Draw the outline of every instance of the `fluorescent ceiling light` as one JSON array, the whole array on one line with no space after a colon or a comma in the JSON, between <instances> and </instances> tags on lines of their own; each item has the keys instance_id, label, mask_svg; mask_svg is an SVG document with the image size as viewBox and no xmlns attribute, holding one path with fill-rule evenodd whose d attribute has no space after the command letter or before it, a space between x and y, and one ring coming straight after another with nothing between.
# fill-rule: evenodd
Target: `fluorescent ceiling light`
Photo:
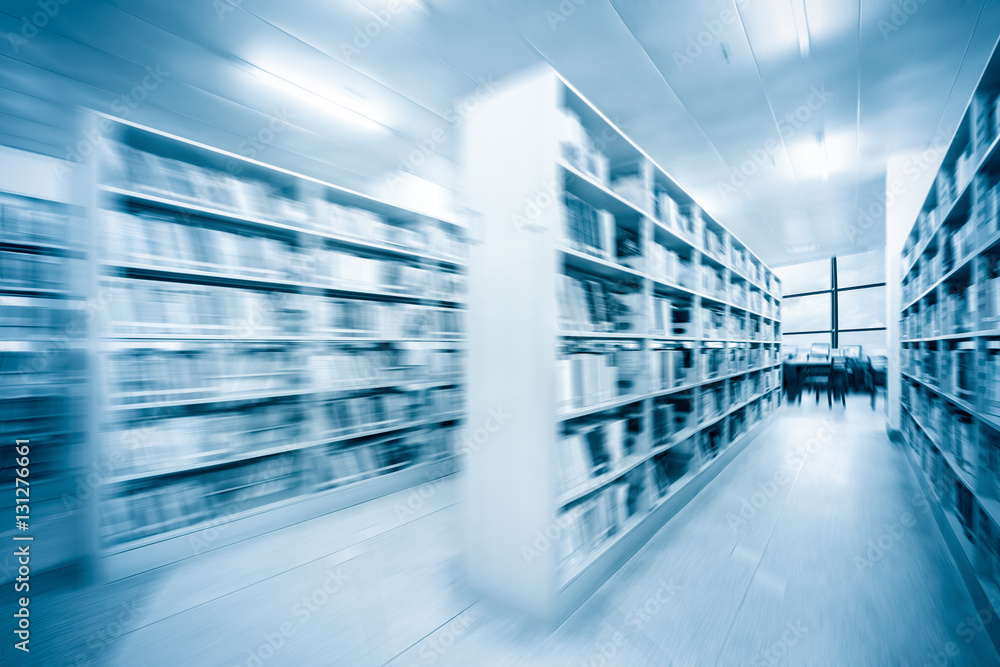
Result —
<instances>
[{"instance_id":1,"label":"fluorescent ceiling light","mask_svg":"<svg viewBox=\"0 0 1000 667\"><path fill-rule=\"evenodd\" d=\"M791 0L792 12L799 46L800 54L803 58L809 56L810 44L810 39L808 18L805 5L805 0Z\"/></svg>"},{"instance_id":2,"label":"fluorescent ceiling light","mask_svg":"<svg viewBox=\"0 0 1000 667\"><path fill-rule=\"evenodd\" d=\"M825 132L821 130L817 134L816 138L820 154L820 162L822 170L822 178L823 182L828 182L829 178L829 158L826 139Z\"/></svg>"},{"instance_id":3,"label":"fluorescent ceiling light","mask_svg":"<svg viewBox=\"0 0 1000 667\"><path fill-rule=\"evenodd\" d=\"M311 107L324 114L332 116L338 121L349 125L353 128L375 131L385 130L385 125L374 117L374 111L366 98L348 88L331 89L315 84L299 84L274 72L241 60L236 60L239 67L272 88L281 95L293 98L302 105Z\"/></svg>"}]
</instances>

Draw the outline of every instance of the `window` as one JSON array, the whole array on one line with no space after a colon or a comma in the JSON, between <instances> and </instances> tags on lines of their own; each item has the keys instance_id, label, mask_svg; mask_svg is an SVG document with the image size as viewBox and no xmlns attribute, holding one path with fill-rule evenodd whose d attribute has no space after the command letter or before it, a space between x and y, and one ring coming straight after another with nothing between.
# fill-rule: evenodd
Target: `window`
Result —
<instances>
[{"instance_id":1,"label":"window","mask_svg":"<svg viewBox=\"0 0 1000 667\"><path fill-rule=\"evenodd\" d=\"M777 268L774 272L782 279L785 295L782 304L782 344L797 345L800 351L809 348L814 343L829 343L834 349L849 345L861 345L866 356L886 355L886 303L884 251L878 250Z\"/></svg>"},{"instance_id":2,"label":"window","mask_svg":"<svg viewBox=\"0 0 1000 667\"><path fill-rule=\"evenodd\" d=\"M821 343L831 345L832 337L830 333L810 334L786 334L782 335L782 346L797 346L798 355L803 357L810 351L811 347L814 343Z\"/></svg>"},{"instance_id":3,"label":"window","mask_svg":"<svg viewBox=\"0 0 1000 667\"><path fill-rule=\"evenodd\" d=\"M838 289L868 285L881 284L885 282L885 266L884 251L876 250L836 258L837 266L837 285Z\"/></svg>"},{"instance_id":4,"label":"window","mask_svg":"<svg viewBox=\"0 0 1000 667\"><path fill-rule=\"evenodd\" d=\"M877 331L853 332L841 332L839 335L839 343L841 348L851 345L861 345L863 356L887 356L888 343L887 342L887 334L885 330Z\"/></svg>"},{"instance_id":5,"label":"window","mask_svg":"<svg viewBox=\"0 0 1000 667\"><path fill-rule=\"evenodd\" d=\"M781 280L784 294L790 294L805 293L831 289L831 269L829 260L820 260L812 262L781 267L773 269L776 276Z\"/></svg>"},{"instance_id":6,"label":"window","mask_svg":"<svg viewBox=\"0 0 1000 667\"><path fill-rule=\"evenodd\" d=\"M877 287L838 292L838 306L839 330L882 328L886 328L886 302L885 287Z\"/></svg>"},{"instance_id":7,"label":"window","mask_svg":"<svg viewBox=\"0 0 1000 667\"><path fill-rule=\"evenodd\" d=\"M827 331L831 330L831 298L829 292L816 295L784 298L782 304L782 328L789 333Z\"/></svg>"}]
</instances>

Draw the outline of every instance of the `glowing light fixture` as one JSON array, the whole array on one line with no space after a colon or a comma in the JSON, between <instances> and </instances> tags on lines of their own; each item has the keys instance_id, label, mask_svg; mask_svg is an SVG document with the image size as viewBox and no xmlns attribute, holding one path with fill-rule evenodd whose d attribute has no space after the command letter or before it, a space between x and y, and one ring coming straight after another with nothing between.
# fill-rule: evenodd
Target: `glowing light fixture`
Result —
<instances>
[{"instance_id":1,"label":"glowing light fixture","mask_svg":"<svg viewBox=\"0 0 1000 667\"><path fill-rule=\"evenodd\" d=\"M810 33L808 19L805 4L806 0L791 0L792 12L800 51L800 55L804 58L809 55L810 47Z\"/></svg>"}]
</instances>

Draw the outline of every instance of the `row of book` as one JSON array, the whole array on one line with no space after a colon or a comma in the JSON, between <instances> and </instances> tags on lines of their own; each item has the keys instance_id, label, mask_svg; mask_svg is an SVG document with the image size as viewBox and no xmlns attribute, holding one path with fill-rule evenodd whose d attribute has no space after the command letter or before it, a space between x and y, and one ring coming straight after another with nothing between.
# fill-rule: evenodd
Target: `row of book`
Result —
<instances>
[{"instance_id":1,"label":"row of book","mask_svg":"<svg viewBox=\"0 0 1000 667\"><path fill-rule=\"evenodd\" d=\"M658 296L653 299L653 313L651 334L667 337L689 337L695 335L695 323L692 318L691 303L688 299L675 299Z\"/></svg>"},{"instance_id":2,"label":"row of book","mask_svg":"<svg viewBox=\"0 0 1000 667\"><path fill-rule=\"evenodd\" d=\"M975 422L969 414L952 406L949 402L926 390L911 383L904 383L902 400L907 408L923 428L930 433L939 447L952 452L962 468L968 470L975 470L978 458L975 454Z\"/></svg>"},{"instance_id":3,"label":"row of book","mask_svg":"<svg viewBox=\"0 0 1000 667\"><path fill-rule=\"evenodd\" d=\"M695 203L681 207L667 191L655 187L643 177L642 172L610 174L608 159L595 148L595 142L583 125L578 115L569 109L562 109L559 119L559 138L562 157L573 167L591 177L641 209L647 210L647 201L652 200L654 216L667 228L759 284L765 285L772 293L777 293L777 280L758 263L732 245L727 234L711 230L704 223L701 210ZM593 251L611 259L615 258L614 245L606 240L614 234L614 219L602 221L595 210L586 211L576 208L578 200L574 197L573 210L562 216L563 220L574 219L570 225L576 225L582 218L585 231L576 236L564 232L565 236L582 245L577 249ZM672 272L662 273L664 257L652 257L659 252L653 247L648 258L650 275L667 281L680 283L671 276L683 277Z\"/></svg>"},{"instance_id":4,"label":"row of book","mask_svg":"<svg viewBox=\"0 0 1000 667\"><path fill-rule=\"evenodd\" d=\"M307 277L327 287L397 292L434 299L454 300L462 298L466 291L466 278L464 273L431 269L393 260L363 257L331 249L315 249L311 251L313 258L309 261L310 271Z\"/></svg>"},{"instance_id":5,"label":"row of book","mask_svg":"<svg viewBox=\"0 0 1000 667\"><path fill-rule=\"evenodd\" d=\"M198 414L183 414L166 418L149 418L126 419L110 423L103 431L105 450L116 465L116 475L123 475L188 468L209 462L238 458L266 448L308 442L312 435L304 404L286 401L258 404L240 409Z\"/></svg>"},{"instance_id":6,"label":"row of book","mask_svg":"<svg viewBox=\"0 0 1000 667\"><path fill-rule=\"evenodd\" d=\"M2 203L0 207L0 240L9 243L54 245L65 246L72 241L71 226L72 217L69 213L40 205L30 206L13 203Z\"/></svg>"},{"instance_id":7,"label":"row of book","mask_svg":"<svg viewBox=\"0 0 1000 667\"><path fill-rule=\"evenodd\" d=\"M654 216L668 229L676 235L684 238L692 244L700 247L703 241L704 222L701 209L698 205L693 203L683 207L673 200L666 190L657 190L654 195Z\"/></svg>"},{"instance_id":8,"label":"row of book","mask_svg":"<svg viewBox=\"0 0 1000 667\"><path fill-rule=\"evenodd\" d=\"M634 450L641 420L620 417L596 422L586 422L574 425L557 439L557 458L559 465L560 488L564 491L570 491L601 475L619 469Z\"/></svg>"},{"instance_id":9,"label":"row of book","mask_svg":"<svg viewBox=\"0 0 1000 667\"><path fill-rule=\"evenodd\" d=\"M677 285L690 289L695 287L693 262L689 259L683 257L676 252L656 243L648 245L649 251L646 261L646 271L653 279L665 283Z\"/></svg>"},{"instance_id":10,"label":"row of book","mask_svg":"<svg viewBox=\"0 0 1000 667\"><path fill-rule=\"evenodd\" d=\"M125 279L102 287L112 296L108 299L109 331L112 335L138 334L171 336L212 335L234 338L309 336L323 335L398 338L438 338L459 336L463 331L462 310L411 304L386 303L275 291L265 291L154 281ZM0 310L0 322L6 322L4 313L9 313L25 326L31 321L45 321L52 323L62 317L57 309L39 309L33 305L29 307L11 306L11 310Z\"/></svg>"},{"instance_id":11,"label":"row of book","mask_svg":"<svg viewBox=\"0 0 1000 667\"><path fill-rule=\"evenodd\" d=\"M466 255L466 247L459 237L448 232L439 225L431 223L415 227L392 224L381 216L365 209L339 204L321 199L312 200L313 214L310 219L314 228L336 236L341 236L399 249L421 251L438 258L462 261Z\"/></svg>"},{"instance_id":12,"label":"row of book","mask_svg":"<svg viewBox=\"0 0 1000 667\"><path fill-rule=\"evenodd\" d=\"M697 381L697 350L692 346L675 346L652 351L651 358L651 366L650 370L652 387L653 391L666 390L685 385Z\"/></svg>"},{"instance_id":13,"label":"row of book","mask_svg":"<svg viewBox=\"0 0 1000 667\"><path fill-rule=\"evenodd\" d=\"M636 393L639 389L639 382L644 372L642 352L638 350L622 349L613 346L596 344L588 347L573 346L557 359L556 387L557 409L562 413L606 402L618 397Z\"/></svg>"},{"instance_id":14,"label":"row of book","mask_svg":"<svg viewBox=\"0 0 1000 667\"><path fill-rule=\"evenodd\" d=\"M363 389L369 386L410 381L440 381L458 378L464 370L465 356L457 351L438 349L412 348L398 346L391 349L377 349L344 347L327 349L310 354L305 361L312 381L318 389Z\"/></svg>"},{"instance_id":15,"label":"row of book","mask_svg":"<svg viewBox=\"0 0 1000 667\"><path fill-rule=\"evenodd\" d=\"M564 572L570 571L586 560L590 553L623 528L631 517L643 511L645 486L641 473L630 475L582 501L564 509L558 518L558 524L561 528L559 547L560 569Z\"/></svg>"},{"instance_id":16,"label":"row of book","mask_svg":"<svg viewBox=\"0 0 1000 667\"><path fill-rule=\"evenodd\" d=\"M562 572L571 571L587 560L589 555L621 530L631 518L649 509L645 468L641 466L614 482L563 509L556 521L561 530L559 557ZM699 462L713 457L724 448L727 428L730 442L775 408L775 400L770 396L762 402L752 404L734 413L729 419L728 427L720 423L671 447L653 458L651 464L655 497L663 498L693 471ZM626 459L631 450L614 444L622 432L627 442L630 435L624 419L614 419L599 425L589 425L559 440L559 460L563 490L571 490L605 471L612 471ZM687 427L690 416L674 417L675 404L662 404L654 407L654 420L661 421L660 433L671 433L653 442L661 444Z\"/></svg>"},{"instance_id":17,"label":"row of book","mask_svg":"<svg viewBox=\"0 0 1000 667\"><path fill-rule=\"evenodd\" d=\"M901 369L913 376L963 400L972 400L976 393L977 360L976 342L970 340L960 341L949 344L939 351L928 346L906 347L901 348Z\"/></svg>"},{"instance_id":18,"label":"row of book","mask_svg":"<svg viewBox=\"0 0 1000 667\"><path fill-rule=\"evenodd\" d=\"M0 274L3 278L3 288L11 290L63 290L68 280L70 265L66 259L59 257L39 254L0 250Z\"/></svg>"},{"instance_id":19,"label":"row of book","mask_svg":"<svg viewBox=\"0 0 1000 667\"><path fill-rule=\"evenodd\" d=\"M173 343L159 347L149 346L120 349L109 358L107 372L112 404L131 405L178 400L228 399L270 391L302 391L364 390L371 387L427 381L442 381L457 379L464 370L464 355L448 350L365 349L339 348L310 349L304 346L249 344L234 347L225 345L177 348Z\"/></svg>"},{"instance_id":20,"label":"row of book","mask_svg":"<svg viewBox=\"0 0 1000 667\"><path fill-rule=\"evenodd\" d=\"M172 218L147 215L134 215L119 211L106 212L105 243L109 260L166 268L244 276L250 278L316 283L333 288L399 292L446 299L458 298L465 290L464 274L431 269L400 261L360 256L328 248L300 248L274 238L182 223Z\"/></svg>"},{"instance_id":21,"label":"row of book","mask_svg":"<svg viewBox=\"0 0 1000 667\"><path fill-rule=\"evenodd\" d=\"M440 417L450 417L462 409L461 396L453 389L390 392L335 398L318 398L308 401L286 400L260 402L234 409L119 420L108 425L104 432L106 448L116 465L116 474L125 475L190 469L208 463L239 460L272 448L304 446L320 440L364 435L393 428L402 428Z\"/></svg>"},{"instance_id":22,"label":"row of book","mask_svg":"<svg viewBox=\"0 0 1000 667\"><path fill-rule=\"evenodd\" d=\"M646 202L651 189L650 185L641 172L633 172L629 173L612 174L609 185L610 189L622 198L641 209L646 210L647 208Z\"/></svg>"},{"instance_id":23,"label":"row of book","mask_svg":"<svg viewBox=\"0 0 1000 667\"><path fill-rule=\"evenodd\" d=\"M220 517L229 520L240 513L292 495L301 481L295 456L278 456L247 463L238 467L218 469L205 473L195 481L189 479L137 490L130 493L102 498L99 504L102 538L105 545L110 546L185 528Z\"/></svg>"},{"instance_id":24,"label":"row of book","mask_svg":"<svg viewBox=\"0 0 1000 667\"><path fill-rule=\"evenodd\" d=\"M557 301L560 330L572 332L617 332L640 333L639 326L642 309L642 294L637 291L623 291L602 280L591 280L560 274L557 278Z\"/></svg>"},{"instance_id":25,"label":"row of book","mask_svg":"<svg viewBox=\"0 0 1000 667\"><path fill-rule=\"evenodd\" d=\"M1000 417L1000 340L992 339L985 342L985 354L983 374L984 382L982 389L984 400L984 407L986 412L996 417Z\"/></svg>"},{"instance_id":26,"label":"row of book","mask_svg":"<svg viewBox=\"0 0 1000 667\"><path fill-rule=\"evenodd\" d=\"M57 337L60 342L81 337L85 331L83 319L80 311L66 308L64 300L25 296L0 296L0 339L7 341L37 341Z\"/></svg>"},{"instance_id":27,"label":"row of book","mask_svg":"<svg viewBox=\"0 0 1000 667\"><path fill-rule=\"evenodd\" d=\"M169 198L252 217L276 221L333 235L345 236L383 245L423 251L445 258L459 259L464 257L464 245L459 238L433 223L416 226L393 224L384 217L367 209L339 204L314 196L300 200L286 196L282 189L259 180L240 177L228 172L172 159L146 152L121 144L109 142L104 162L105 169L104 182L111 186Z\"/></svg>"},{"instance_id":28,"label":"row of book","mask_svg":"<svg viewBox=\"0 0 1000 667\"><path fill-rule=\"evenodd\" d=\"M134 490L102 498L99 504L102 540L109 546L181 529L213 524L220 520L228 521L253 509L303 492L304 488L316 490L353 482L392 470L398 470L422 461L437 459L453 452L455 429L414 430L394 438L354 445L337 445L325 450L314 448L307 454L296 452L249 461L239 466L215 468L196 477Z\"/></svg>"},{"instance_id":29,"label":"row of book","mask_svg":"<svg viewBox=\"0 0 1000 667\"><path fill-rule=\"evenodd\" d=\"M924 302L904 312L901 322L901 333L904 338L922 338L970 332L978 329L978 315L976 303L976 288L963 284L953 284L945 287L946 291L938 301Z\"/></svg>"},{"instance_id":30,"label":"row of book","mask_svg":"<svg viewBox=\"0 0 1000 667\"><path fill-rule=\"evenodd\" d=\"M618 261L617 246L618 237L615 217L607 211L600 210L568 192L564 194L559 213L561 224L561 241L566 247L597 256L610 261Z\"/></svg>"},{"instance_id":31,"label":"row of book","mask_svg":"<svg viewBox=\"0 0 1000 667\"><path fill-rule=\"evenodd\" d=\"M588 175L601 184L607 185L609 177L609 160L597 147L597 143L591 134L585 128L579 116L572 109L562 108L557 118L557 130L562 158L574 168Z\"/></svg>"},{"instance_id":32,"label":"row of book","mask_svg":"<svg viewBox=\"0 0 1000 667\"><path fill-rule=\"evenodd\" d=\"M109 402L113 405L136 405L163 401L217 399L271 391L278 392L307 387L307 363L310 357L301 348L258 345L247 345L240 348L221 347L214 349L210 347L186 349L156 348L152 347L119 349L109 356L106 368Z\"/></svg>"}]
</instances>

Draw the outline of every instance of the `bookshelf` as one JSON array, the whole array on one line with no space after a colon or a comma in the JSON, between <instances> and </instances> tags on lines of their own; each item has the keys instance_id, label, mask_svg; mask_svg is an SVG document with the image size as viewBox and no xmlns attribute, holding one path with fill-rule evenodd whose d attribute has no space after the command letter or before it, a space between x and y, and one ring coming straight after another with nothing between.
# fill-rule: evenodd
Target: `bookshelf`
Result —
<instances>
[{"instance_id":1,"label":"bookshelf","mask_svg":"<svg viewBox=\"0 0 1000 667\"><path fill-rule=\"evenodd\" d=\"M777 279L744 244L699 208L677 183L555 72L545 67L507 82L469 118L464 139L468 196L483 213L478 227L470 232L469 425L490 427L489 416L500 411L510 416L472 450L468 472L471 581L483 592L548 624L565 618L736 455L768 421L780 403L780 288Z\"/></svg>"},{"instance_id":2,"label":"bookshelf","mask_svg":"<svg viewBox=\"0 0 1000 667\"><path fill-rule=\"evenodd\" d=\"M467 263L464 226L456 221L438 219L311 178L122 120L95 114L95 120L109 130L94 171L97 288L113 294L97 323L99 456L115 464L101 483L98 518L100 547L108 573L116 578L195 554L208 533L214 547L392 492L452 472L465 405Z\"/></svg>"},{"instance_id":3,"label":"bookshelf","mask_svg":"<svg viewBox=\"0 0 1000 667\"><path fill-rule=\"evenodd\" d=\"M900 430L933 494L946 536L958 561L975 572L969 588L987 592L992 600L1000 591L1000 510L998 482L1000 466L1000 219L998 177L1000 170L1000 56L995 49L907 236L901 255L902 282L900 314Z\"/></svg>"},{"instance_id":4,"label":"bookshelf","mask_svg":"<svg viewBox=\"0 0 1000 667\"><path fill-rule=\"evenodd\" d=\"M88 469L90 434L88 387L91 366L87 351L87 269L89 258L81 233L87 213L76 178L52 179L65 164L60 160L0 146L0 338L3 342L0 370L0 395L3 401L1 470L8 481L14 479L18 458L14 445L16 440L29 440L28 515L16 514L29 523L27 532L16 531L13 483L1 504L10 521L0 533L4 540L27 534L46 547L33 554L32 567L38 571L77 568L87 562L86 506L75 501L78 491L77 482ZM0 558L0 581L12 581L17 575L17 558Z\"/></svg>"}]
</instances>

